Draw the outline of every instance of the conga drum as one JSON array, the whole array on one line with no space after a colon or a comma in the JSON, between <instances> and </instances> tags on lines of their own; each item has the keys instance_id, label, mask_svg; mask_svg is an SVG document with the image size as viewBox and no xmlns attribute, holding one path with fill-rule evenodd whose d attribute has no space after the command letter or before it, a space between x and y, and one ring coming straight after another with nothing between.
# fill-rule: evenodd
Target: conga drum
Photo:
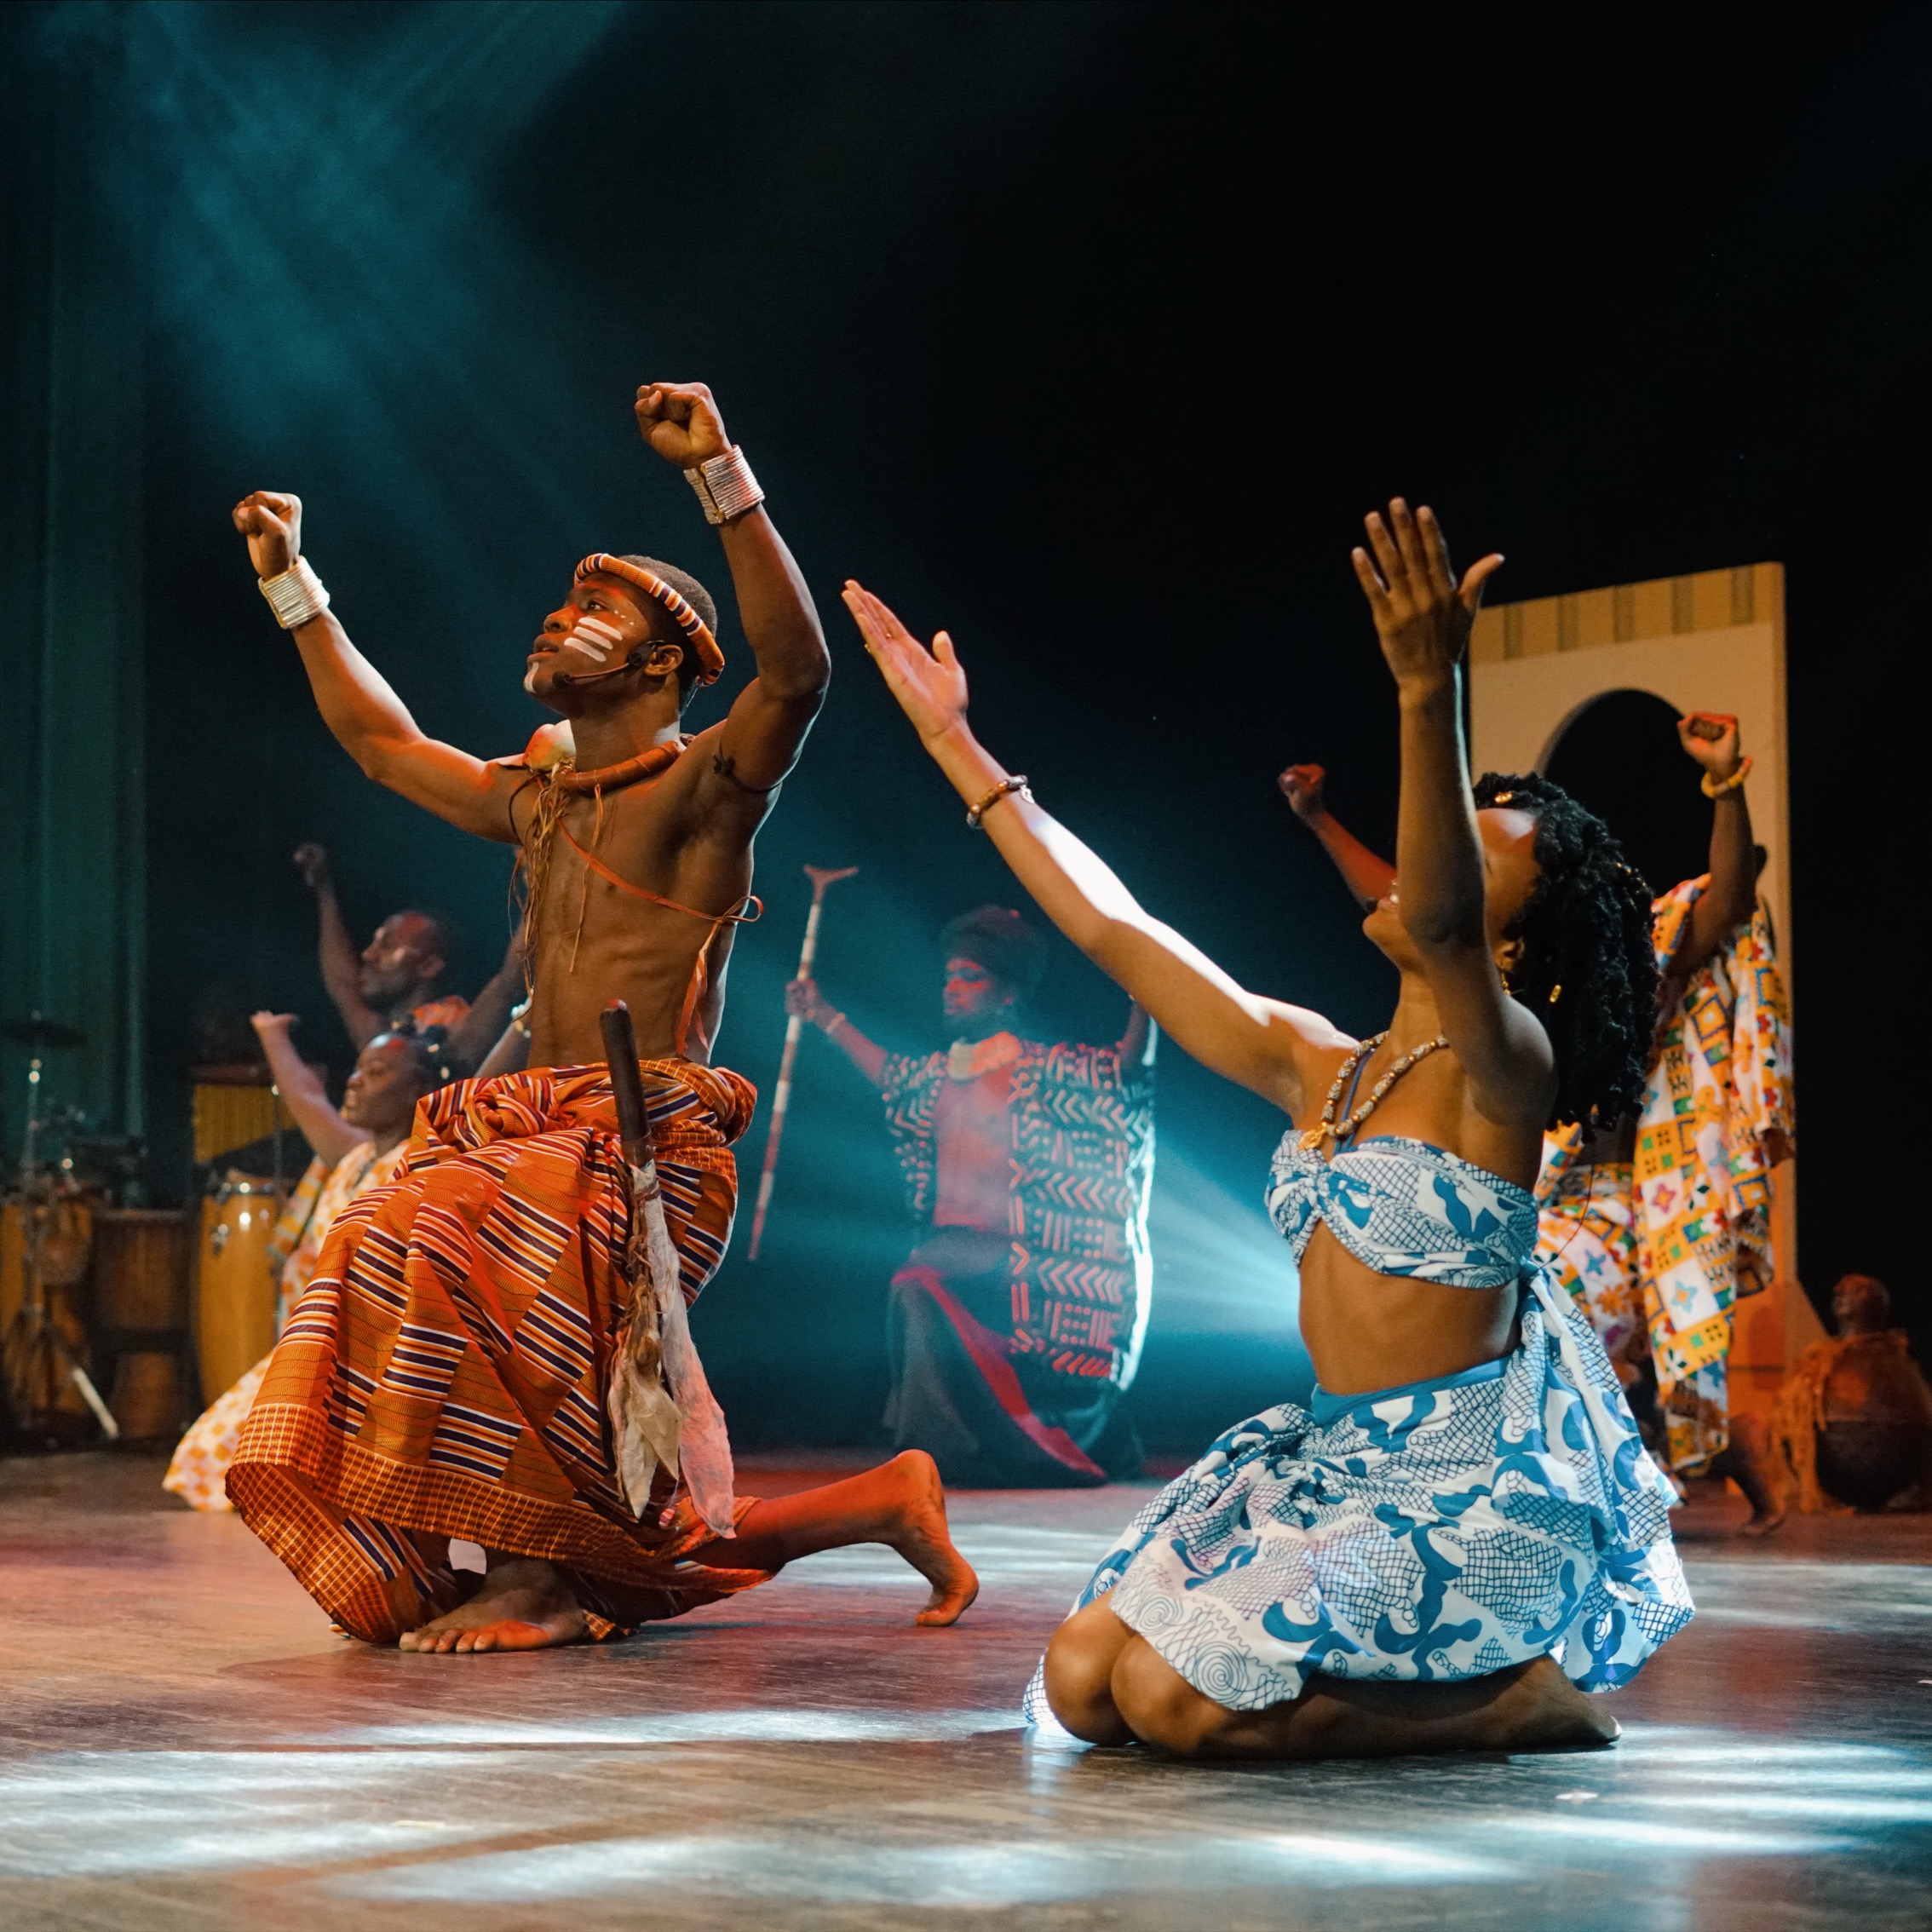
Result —
<instances>
[{"instance_id":1,"label":"conga drum","mask_svg":"<svg viewBox=\"0 0 1932 1932\"><path fill-rule=\"evenodd\" d=\"M269 1242L282 1206L271 1182L232 1176L200 1204L196 1305L196 1338L204 1400L210 1403L271 1351L275 1339L276 1279L268 1258Z\"/></svg>"}]
</instances>

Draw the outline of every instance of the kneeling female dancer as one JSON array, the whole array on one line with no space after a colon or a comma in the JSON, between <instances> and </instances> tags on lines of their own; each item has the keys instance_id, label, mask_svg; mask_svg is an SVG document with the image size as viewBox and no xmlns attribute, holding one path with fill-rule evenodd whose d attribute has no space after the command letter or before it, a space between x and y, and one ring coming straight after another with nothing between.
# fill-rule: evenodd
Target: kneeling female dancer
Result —
<instances>
[{"instance_id":1,"label":"kneeling female dancer","mask_svg":"<svg viewBox=\"0 0 1932 1932\"><path fill-rule=\"evenodd\" d=\"M1607 1743L1618 1728L1583 1693L1619 1686L1693 1612L1666 1520L1672 1492L1645 1452L1600 1342L1533 1259L1540 1136L1551 1121L1615 1122L1637 1104L1654 1013L1647 894L1599 820L1544 785L1515 802L1507 778L1469 786L1460 734L1459 664L1494 555L1456 582L1435 518L1396 500L1353 558L1400 696L1402 762L1397 880L1364 929L1401 972L1389 1029L1358 1044L1316 1014L1248 992L1139 906L1110 871L978 745L968 727L964 672L943 632L930 653L856 584L846 598L889 686L934 757L1044 911L1200 1061L1278 1103L1294 1122L1274 1160L1269 1207L1301 1263L1301 1326L1320 1379L1310 1412L1284 1404L1231 1429L1136 1518L1052 1641L1027 1699L1082 1739L1223 1757L1316 1757Z\"/></svg>"}]
</instances>

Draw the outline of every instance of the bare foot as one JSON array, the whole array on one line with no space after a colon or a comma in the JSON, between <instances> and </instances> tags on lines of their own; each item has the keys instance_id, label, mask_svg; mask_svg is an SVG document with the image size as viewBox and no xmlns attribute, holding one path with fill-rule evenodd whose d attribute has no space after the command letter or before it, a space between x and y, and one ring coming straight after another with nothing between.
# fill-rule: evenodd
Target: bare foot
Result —
<instances>
[{"instance_id":1,"label":"bare foot","mask_svg":"<svg viewBox=\"0 0 1932 1932\"><path fill-rule=\"evenodd\" d=\"M916 1624L943 1627L955 1623L977 1597L978 1577L952 1543L947 1523L943 1488L934 1459L922 1450L904 1451L888 1466L904 1490L894 1526L881 1538L931 1582L933 1588L928 1606L915 1619Z\"/></svg>"},{"instance_id":2,"label":"bare foot","mask_svg":"<svg viewBox=\"0 0 1932 1932\"><path fill-rule=\"evenodd\" d=\"M490 1567L475 1594L457 1608L399 1638L399 1647L406 1652L443 1654L530 1650L587 1641L589 1632L583 1613L560 1573L549 1561L528 1557L492 1557Z\"/></svg>"},{"instance_id":3,"label":"bare foot","mask_svg":"<svg viewBox=\"0 0 1932 1932\"><path fill-rule=\"evenodd\" d=\"M1505 1751L1607 1745L1620 1735L1620 1725L1589 1694L1578 1689L1547 1654L1532 1660L1492 1702L1485 1714L1484 1729L1490 1733L1489 1747Z\"/></svg>"},{"instance_id":4,"label":"bare foot","mask_svg":"<svg viewBox=\"0 0 1932 1932\"><path fill-rule=\"evenodd\" d=\"M1768 1449L1765 1429L1760 1417L1747 1415L1733 1417L1729 1445L1709 1465L1714 1474L1734 1480L1751 1506L1751 1515L1736 1532L1756 1538L1776 1529L1785 1520L1786 1510Z\"/></svg>"}]
</instances>

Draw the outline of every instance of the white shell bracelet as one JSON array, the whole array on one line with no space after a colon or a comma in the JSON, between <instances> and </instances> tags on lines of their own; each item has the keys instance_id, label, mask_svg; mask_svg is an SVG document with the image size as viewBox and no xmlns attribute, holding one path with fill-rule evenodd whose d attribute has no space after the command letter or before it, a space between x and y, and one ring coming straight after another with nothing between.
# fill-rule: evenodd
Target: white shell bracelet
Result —
<instances>
[{"instance_id":1,"label":"white shell bracelet","mask_svg":"<svg viewBox=\"0 0 1932 1932\"><path fill-rule=\"evenodd\" d=\"M319 616L330 607L330 595L305 558L298 557L290 568L272 578L258 579L259 589L273 612L278 624L285 630L292 630Z\"/></svg>"},{"instance_id":2,"label":"white shell bracelet","mask_svg":"<svg viewBox=\"0 0 1932 1932\"><path fill-rule=\"evenodd\" d=\"M763 502L764 494L739 446L734 445L727 451L683 472L700 502L708 522L717 526Z\"/></svg>"}]
</instances>

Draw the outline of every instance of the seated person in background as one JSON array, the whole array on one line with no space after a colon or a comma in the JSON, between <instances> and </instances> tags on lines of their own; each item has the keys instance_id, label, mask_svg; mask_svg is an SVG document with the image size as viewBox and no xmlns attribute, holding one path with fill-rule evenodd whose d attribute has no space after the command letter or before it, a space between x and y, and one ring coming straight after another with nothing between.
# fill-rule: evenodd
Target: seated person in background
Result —
<instances>
[{"instance_id":1,"label":"seated person in background","mask_svg":"<svg viewBox=\"0 0 1932 1932\"><path fill-rule=\"evenodd\" d=\"M1538 1254L1584 1308L1675 1477L1731 1477L1753 1506L1745 1532L1762 1533L1781 1521L1758 1418L1729 1414L1728 1364L1735 1302L1766 1289L1793 1258L1774 1252L1772 1216L1774 1170L1793 1153L1789 1018L1768 917L1755 894L1763 849L1754 846L1744 782L1750 770L1734 716L1698 712L1678 721L1680 744L1705 773L1704 791L1713 800L1708 873L1677 884L1651 905L1651 937L1660 976L1657 1026L1639 1112L1592 1133L1573 1122L1547 1135L1537 1191L1541 1230ZM1279 782L1291 807L1322 843L1359 902L1371 903L1393 881L1393 868L1343 828L1325 807L1322 767L1305 764L1282 772ZM1544 780L1524 780L1525 801Z\"/></svg>"},{"instance_id":2,"label":"seated person in background","mask_svg":"<svg viewBox=\"0 0 1932 1932\"><path fill-rule=\"evenodd\" d=\"M927 1228L892 1284L888 1338L894 1381L884 1417L895 1448L929 1451L946 1482L996 1486L1073 1486L1140 1473L1141 1450L1118 1399L1133 1377L1146 1325L1152 1270L1146 1226L1153 1157L1153 1066L1157 1036L1137 1004L1118 1045L1044 1044L1015 1034L1015 1007L1036 986L1044 963L1042 940L1014 911L989 905L953 920L944 930L943 1016L956 1037L949 1050L914 1056L890 1054L858 1032L808 979L787 986L787 1007L824 1030L882 1097L914 1211Z\"/></svg>"},{"instance_id":3,"label":"seated person in background","mask_svg":"<svg viewBox=\"0 0 1932 1932\"><path fill-rule=\"evenodd\" d=\"M1809 1345L1787 1371L1769 1423L1773 1464L1785 1499L1803 1515L1883 1509L1918 1484L1918 1509L1932 1506L1932 1392L1912 1356L1906 1331L1890 1326L1891 1297L1884 1284L1874 1277L1854 1273L1841 1279L1833 1291L1834 1333Z\"/></svg>"},{"instance_id":4,"label":"seated person in background","mask_svg":"<svg viewBox=\"0 0 1932 1932\"><path fill-rule=\"evenodd\" d=\"M449 1078L446 1044L441 1028L378 1034L363 1047L347 1084L340 1112L331 1105L320 1079L295 1049L289 1035L296 1016L261 1011L252 1021L286 1106L315 1154L276 1227L269 1260L280 1264L279 1331L312 1276L325 1237L349 1202L392 1181L405 1152L417 1101ZM268 1365L266 1356L193 1423L177 1446L163 1485L198 1510L223 1511L231 1508L224 1486L238 1434Z\"/></svg>"},{"instance_id":5,"label":"seated person in background","mask_svg":"<svg viewBox=\"0 0 1932 1932\"><path fill-rule=\"evenodd\" d=\"M1602 1743L1618 1727L1584 1692L1616 1688L1693 1613L1667 1521L1673 1492L1643 1447L1601 1342L1535 1256L1535 1183L1544 1126L1564 1119L1609 1123L1636 1109L1656 1009L1646 894L1601 823L1552 787L1492 773L1471 786L1463 747L1460 665L1493 554L1457 579L1434 515L1395 500L1353 556L1400 704L1400 888L1377 903L1363 929L1400 974L1388 1029L1357 1042L1319 1014L1248 992L1137 902L1115 875L978 743L968 722L965 673L943 631L929 651L856 584L845 595L869 650L930 753L1044 912L1197 1060L1278 1106L1292 1121L1274 1158L1270 1211L1301 1268L1300 1325L1320 1378L1309 1412L1285 1401L1229 1429L1130 1524L1052 1641L1026 1707L1095 1745L1147 1741L1177 1753L1298 1759ZM1251 865L1232 854L1226 890L1250 893Z\"/></svg>"},{"instance_id":6,"label":"seated person in background","mask_svg":"<svg viewBox=\"0 0 1932 1932\"><path fill-rule=\"evenodd\" d=\"M525 994L520 934L514 939L497 972L473 1003L442 991L455 935L446 917L433 911L409 908L391 914L381 923L368 946L358 951L344 920L324 846L308 842L296 849L293 862L316 898L319 918L319 955L323 980L353 1044L359 1050L381 1032L440 1026L447 1032L449 1056L460 1073L473 1070L489 1054L505 1027L512 1005Z\"/></svg>"}]
</instances>

